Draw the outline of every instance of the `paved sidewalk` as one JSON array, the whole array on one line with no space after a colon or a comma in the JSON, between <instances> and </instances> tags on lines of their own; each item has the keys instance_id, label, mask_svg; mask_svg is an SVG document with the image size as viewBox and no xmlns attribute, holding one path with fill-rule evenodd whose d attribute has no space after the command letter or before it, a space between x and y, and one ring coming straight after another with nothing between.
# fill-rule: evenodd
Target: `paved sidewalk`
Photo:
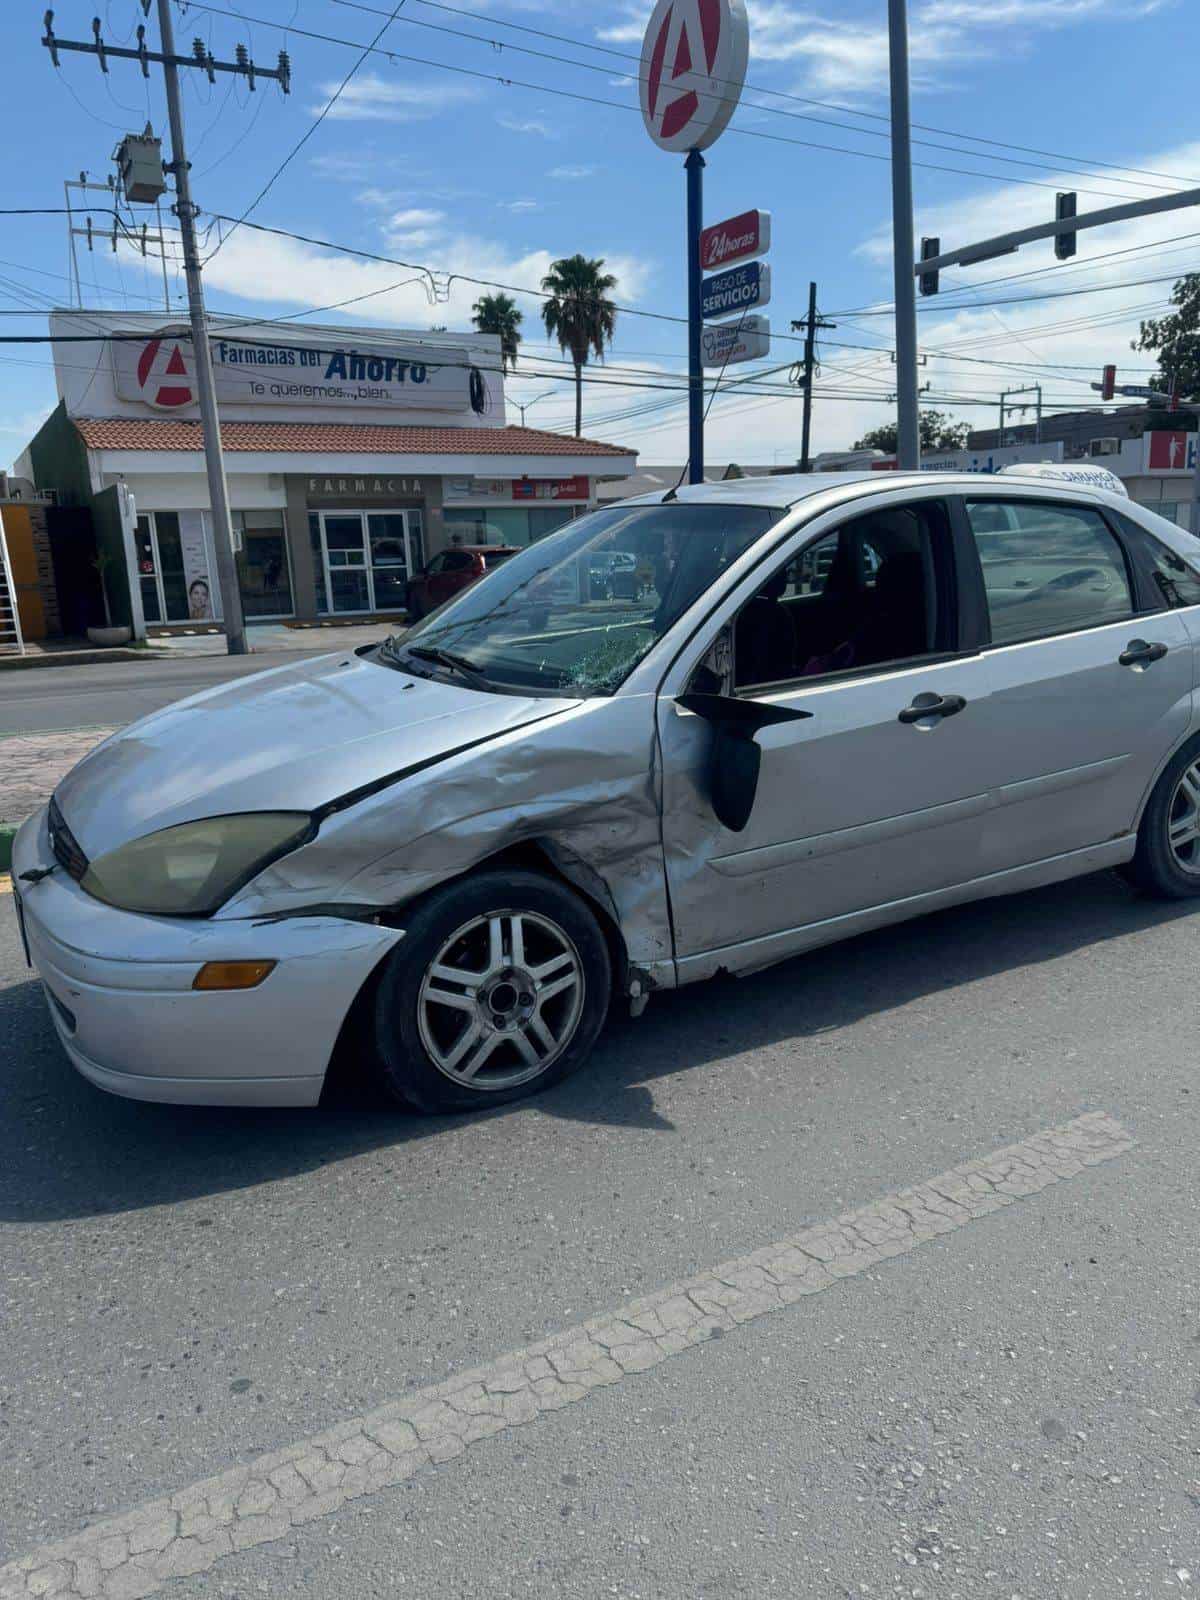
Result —
<instances>
[{"instance_id":1,"label":"paved sidewalk","mask_svg":"<svg viewBox=\"0 0 1200 1600\"><path fill-rule=\"evenodd\" d=\"M291 626L281 623L247 624L247 639L253 653L272 652L289 650L354 649L380 641L395 632L404 630L405 624L393 621L362 623L323 623L310 626ZM183 655L223 655L227 652L223 633L196 632L149 637L148 644L154 652L171 657Z\"/></svg>"},{"instance_id":2,"label":"paved sidewalk","mask_svg":"<svg viewBox=\"0 0 1200 1600\"><path fill-rule=\"evenodd\" d=\"M108 726L62 732L16 735L0 739L0 827L13 827L48 800L59 781L98 743L115 731L115 727Z\"/></svg>"}]
</instances>

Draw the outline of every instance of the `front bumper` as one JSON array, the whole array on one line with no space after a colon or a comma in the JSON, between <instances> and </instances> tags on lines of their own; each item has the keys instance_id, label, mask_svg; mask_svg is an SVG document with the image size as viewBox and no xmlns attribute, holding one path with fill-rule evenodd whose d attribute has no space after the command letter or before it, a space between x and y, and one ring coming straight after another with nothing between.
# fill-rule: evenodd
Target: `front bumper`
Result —
<instances>
[{"instance_id":1,"label":"front bumper","mask_svg":"<svg viewBox=\"0 0 1200 1600\"><path fill-rule=\"evenodd\" d=\"M34 885L20 882L20 873L52 864L43 809L24 824L13 843L12 879L21 900L30 955L48 993L50 1014L66 1052L80 1073L102 1089L132 1098L182 1104L279 1106L316 1104L340 1027L362 985L386 952L403 937L402 931L326 916L279 921L165 918L122 912L90 897L60 868ZM190 985L207 960L273 959L278 965L256 989L229 992L196 992Z\"/></svg>"}]
</instances>

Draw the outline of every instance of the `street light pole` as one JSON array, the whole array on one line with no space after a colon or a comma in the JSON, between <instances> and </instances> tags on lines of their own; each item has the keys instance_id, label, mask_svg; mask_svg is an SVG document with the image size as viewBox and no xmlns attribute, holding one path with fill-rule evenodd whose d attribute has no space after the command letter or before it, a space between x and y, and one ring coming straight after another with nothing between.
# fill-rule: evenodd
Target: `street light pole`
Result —
<instances>
[{"instance_id":1,"label":"street light pole","mask_svg":"<svg viewBox=\"0 0 1200 1600\"><path fill-rule=\"evenodd\" d=\"M888 0L889 37L891 153L897 384L897 466L904 470L916 470L920 463L916 302L916 285L913 270L914 255L910 131L908 40L906 0Z\"/></svg>"},{"instance_id":2,"label":"street light pole","mask_svg":"<svg viewBox=\"0 0 1200 1600\"><path fill-rule=\"evenodd\" d=\"M516 402L517 407L521 414L521 426L525 427L525 412L534 405L556 393L556 391L546 391L546 392L524 403Z\"/></svg>"},{"instance_id":3,"label":"street light pole","mask_svg":"<svg viewBox=\"0 0 1200 1600\"><path fill-rule=\"evenodd\" d=\"M234 656L248 652L232 539L231 520L212 365L195 228L196 209L190 191L189 165L185 149L180 91L169 0L157 0L171 141L171 162L168 168L174 176L176 193L175 213L179 218L192 337L193 354L204 445L217 576L222 605L227 653Z\"/></svg>"}]
</instances>

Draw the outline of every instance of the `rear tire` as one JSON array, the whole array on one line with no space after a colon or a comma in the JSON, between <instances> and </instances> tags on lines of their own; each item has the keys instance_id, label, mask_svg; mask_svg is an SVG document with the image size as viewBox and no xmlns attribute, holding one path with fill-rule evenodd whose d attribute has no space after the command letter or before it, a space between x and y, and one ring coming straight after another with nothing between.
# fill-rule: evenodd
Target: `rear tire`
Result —
<instances>
[{"instance_id":1,"label":"rear tire","mask_svg":"<svg viewBox=\"0 0 1200 1600\"><path fill-rule=\"evenodd\" d=\"M1166 899L1200 898L1200 738L1191 740L1175 755L1154 786L1139 825L1135 857L1118 870L1128 882L1143 893Z\"/></svg>"},{"instance_id":2,"label":"rear tire","mask_svg":"<svg viewBox=\"0 0 1200 1600\"><path fill-rule=\"evenodd\" d=\"M604 934L587 905L555 879L525 870L490 870L446 886L420 904L405 925L405 937L388 958L375 995L374 1016L378 1077L388 1096L425 1112L451 1112L500 1104L538 1092L566 1078L586 1061L608 1011L613 972Z\"/></svg>"}]
</instances>

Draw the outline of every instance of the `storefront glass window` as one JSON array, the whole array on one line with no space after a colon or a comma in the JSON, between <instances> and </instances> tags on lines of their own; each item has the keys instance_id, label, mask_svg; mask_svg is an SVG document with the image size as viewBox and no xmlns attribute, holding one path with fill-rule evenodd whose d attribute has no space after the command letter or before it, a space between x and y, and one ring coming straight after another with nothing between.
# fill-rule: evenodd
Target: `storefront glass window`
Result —
<instances>
[{"instance_id":1,"label":"storefront glass window","mask_svg":"<svg viewBox=\"0 0 1200 1600\"><path fill-rule=\"evenodd\" d=\"M408 573L405 532L405 514L396 512L372 512L367 514L375 604L377 610L403 609L406 605Z\"/></svg>"},{"instance_id":2,"label":"storefront glass window","mask_svg":"<svg viewBox=\"0 0 1200 1600\"><path fill-rule=\"evenodd\" d=\"M233 512L234 530L242 535L236 561L244 614L247 618L289 615L294 611L283 512L275 510Z\"/></svg>"},{"instance_id":3,"label":"storefront glass window","mask_svg":"<svg viewBox=\"0 0 1200 1600\"><path fill-rule=\"evenodd\" d=\"M446 507L444 517L448 540L453 544L456 534L461 544L499 544L523 547L537 541L572 519L578 510L573 505L553 505L531 507Z\"/></svg>"}]
</instances>

